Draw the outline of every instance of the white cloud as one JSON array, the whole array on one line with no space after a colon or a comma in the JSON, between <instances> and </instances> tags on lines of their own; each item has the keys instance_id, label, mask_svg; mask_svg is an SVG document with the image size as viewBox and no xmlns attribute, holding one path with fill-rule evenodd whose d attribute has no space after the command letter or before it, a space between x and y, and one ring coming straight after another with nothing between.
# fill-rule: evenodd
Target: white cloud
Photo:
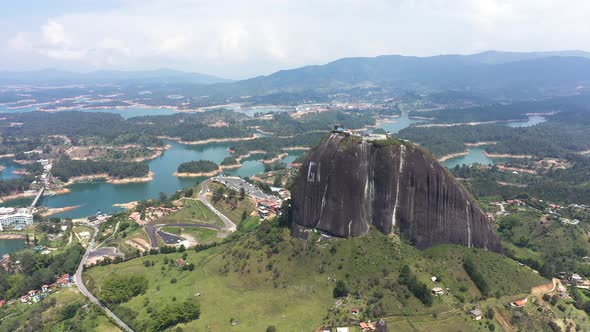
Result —
<instances>
[{"instance_id":1,"label":"white cloud","mask_svg":"<svg viewBox=\"0 0 590 332\"><path fill-rule=\"evenodd\" d=\"M69 40L66 37L63 25L55 21L51 20L45 24L41 27L41 31L44 39L48 44L53 45L65 45L70 44Z\"/></svg>"},{"instance_id":2,"label":"white cloud","mask_svg":"<svg viewBox=\"0 0 590 332\"><path fill-rule=\"evenodd\" d=\"M294 0L235 1L231 0L128 0L109 10L79 11L74 8L57 16L44 18L35 25L15 25L7 44L10 54L0 57L5 62L8 57L19 57L21 63L29 53L32 65L40 66L38 56L45 57L50 64L83 69L107 68L138 69L167 67L211 73L233 78L238 78L272 72L279 69L322 63L343 57L388 54L431 55L446 53L468 53L491 49L523 51L533 50L590 49L590 19L590 1L572 0L565 4L558 0Z\"/></svg>"}]
</instances>

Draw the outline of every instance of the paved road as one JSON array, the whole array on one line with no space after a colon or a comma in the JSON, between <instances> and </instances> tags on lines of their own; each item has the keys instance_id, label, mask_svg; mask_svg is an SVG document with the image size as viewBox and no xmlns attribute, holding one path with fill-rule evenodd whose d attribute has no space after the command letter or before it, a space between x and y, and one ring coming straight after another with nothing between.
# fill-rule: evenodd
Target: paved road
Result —
<instances>
[{"instance_id":1,"label":"paved road","mask_svg":"<svg viewBox=\"0 0 590 332\"><path fill-rule=\"evenodd\" d=\"M158 247L158 243L156 235L156 231L157 225L149 224L145 226L145 230L149 237L151 244L152 249L157 249Z\"/></svg>"},{"instance_id":2,"label":"paved road","mask_svg":"<svg viewBox=\"0 0 590 332\"><path fill-rule=\"evenodd\" d=\"M161 232L159 229L164 226L175 227L195 227L215 230L219 231L224 229L216 225L196 223L177 223L175 224L159 224L145 225L145 229L150 239L151 245L153 249L158 249L158 243L156 233ZM165 242L168 244L173 244L171 243Z\"/></svg>"},{"instance_id":3,"label":"paved road","mask_svg":"<svg viewBox=\"0 0 590 332\"><path fill-rule=\"evenodd\" d=\"M202 189L198 196L199 200L204 204L220 218L223 222L225 226L223 230L227 231L232 232L236 231L237 227L233 222L214 207L208 200L206 196L208 189L209 181L211 180L207 180L202 183Z\"/></svg>"},{"instance_id":4,"label":"paved road","mask_svg":"<svg viewBox=\"0 0 590 332\"><path fill-rule=\"evenodd\" d=\"M87 289L83 283L82 272L85 264L88 258L90 252L94 246L95 242L96 235L98 234L98 229L96 226L92 226L95 231L83 257L79 265L75 275L75 282L80 292L92 302L102 308L108 316L116 322L122 330L130 332L134 332L130 327L125 324L122 320L103 304L91 293Z\"/></svg>"},{"instance_id":5,"label":"paved road","mask_svg":"<svg viewBox=\"0 0 590 332\"><path fill-rule=\"evenodd\" d=\"M239 177L220 176L212 177L212 180L222 183L229 187L239 192L240 188L244 188L247 195L248 195L256 199L263 200L267 200L272 198L272 196L267 194L263 192L257 187Z\"/></svg>"}]
</instances>

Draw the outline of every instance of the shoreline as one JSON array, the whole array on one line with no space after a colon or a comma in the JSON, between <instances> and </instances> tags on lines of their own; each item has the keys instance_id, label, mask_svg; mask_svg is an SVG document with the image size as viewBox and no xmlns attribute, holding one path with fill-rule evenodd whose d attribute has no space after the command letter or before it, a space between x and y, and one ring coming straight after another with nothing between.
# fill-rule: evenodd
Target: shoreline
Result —
<instances>
[{"instance_id":1,"label":"shoreline","mask_svg":"<svg viewBox=\"0 0 590 332\"><path fill-rule=\"evenodd\" d=\"M212 143L219 143L234 142L252 140L258 138L256 135L250 137L218 138L213 138L204 140L194 141L182 141L181 138L176 137L162 136L158 136L158 138L170 140L174 141L180 144L191 145L200 145Z\"/></svg>"},{"instance_id":2,"label":"shoreline","mask_svg":"<svg viewBox=\"0 0 590 332\"><path fill-rule=\"evenodd\" d=\"M112 204L113 207L117 207L126 209L130 210L135 208L139 202L137 201L130 201L132 202L122 203L118 203Z\"/></svg>"},{"instance_id":3,"label":"shoreline","mask_svg":"<svg viewBox=\"0 0 590 332\"><path fill-rule=\"evenodd\" d=\"M0 203L3 203L7 201L23 198L32 197L36 196L36 192L32 193L21 192L21 193L12 194L10 195L0 196Z\"/></svg>"},{"instance_id":4,"label":"shoreline","mask_svg":"<svg viewBox=\"0 0 590 332\"><path fill-rule=\"evenodd\" d=\"M516 119L514 120L502 120L486 121L476 122L454 123L441 123L427 124L417 125L415 126L419 128L436 127L441 127L466 126L472 126L490 124L515 122L524 121L526 120L523 120Z\"/></svg>"},{"instance_id":5,"label":"shoreline","mask_svg":"<svg viewBox=\"0 0 590 332\"><path fill-rule=\"evenodd\" d=\"M177 177L209 177L214 176L220 173L221 173L221 169L219 169L209 172L190 173L186 172L174 172L173 175Z\"/></svg>"},{"instance_id":6,"label":"shoreline","mask_svg":"<svg viewBox=\"0 0 590 332\"><path fill-rule=\"evenodd\" d=\"M122 184L142 182L148 182L153 180L154 173L151 171L149 171L146 177L124 178L120 179L114 178L105 173L94 174L90 175L84 175L70 178L67 182L63 184L63 188L69 186L73 184L80 183L89 182L86 180L98 180L103 179L105 183L118 184Z\"/></svg>"},{"instance_id":7,"label":"shoreline","mask_svg":"<svg viewBox=\"0 0 590 332\"><path fill-rule=\"evenodd\" d=\"M523 159L529 159L534 157L535 156L529 155L519 155L507 154L489 153L485 151L483 151L484 155L489 158L504 158Z\"/></svg>"},{"instance_id":8,"label":"shoreline","mask_svg":"<svg viewBox=\"0 0 590 332\"><path fill-rule=\"evenodd\" d=\"M464 142L465 146L471 147L475 147L491 145L497 144L497 142L495 141L483 141L481 142L469 143L465 143Z\"/></svg>"},{"instance_id":9,"label":"shoreline","mask_svg":"<svg viewBox=\"0 0 590 332\"><path fill-rule=\"evenodd\" d=\"M242 166L240 163L236 163L238 164L224 165L220 165L219 168L221 170L229 169L233 169L238 168Z\"/></svg>"},{"instance_id":10,"label":"shoreline","mask_svg":"<svg viewBox=\"0 0 590 332\"><path fill-rule=\"evenodd\" d=\"M26 235L18 234L0 234L0 240L20 239L24 240L26 237Z\"/></svg>"},{"instance_id":11,"label":"shoreline","mask_svg":"<svg viewBox=\"0 0 590 332\"><path fill-rule=\"evenodd\" d=\"M438 162L442 162L441 163L454 158L466 156L470 151L469 149L465 150L466 151L456 153L448 154L443 156L438 159Z\"/></svg>"},{"instance_id":12,"label":"shoreline","mask_svg":"<svg viewBox=\"0 0 590 332\"><path fill-rule=\"evenodd\" d=\"M288 153L280 153L282 154L278 154L276 157L269 159L263 159L257 160L260 162L264 164L271 164L279 161L288 156Z\"/></svg>"},{"instance_id":13,"label":"shoreline","mask_svg":"<svg viewBox=\"0 0 590 332\"><path fill-rule=\"evenodd\" d=\"M0 155L0 158L12 158L16 155L13 153L9 154L6 154Z\"/></svg>"},{"instance_id":14,"label":"shoreline","mask_svg":"<svg viewBox=\"0 0 590 332\"><path fill-rule=\"evenodd\" d=\"M69 206L58 208L47 208L47 211L46 211L40 214L44 217L46 217L51 216L56 214L72 210L77 208L81 206L82 205L77 205L73 206Z\"/></svg>"}]
</instances>

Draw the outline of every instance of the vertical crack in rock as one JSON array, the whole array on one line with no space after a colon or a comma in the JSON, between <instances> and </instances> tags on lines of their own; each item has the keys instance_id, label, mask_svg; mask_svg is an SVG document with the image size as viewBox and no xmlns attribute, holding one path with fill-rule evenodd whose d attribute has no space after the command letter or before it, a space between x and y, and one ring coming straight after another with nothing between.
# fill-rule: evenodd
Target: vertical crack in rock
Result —
<instances>
[{"instance_id":1,"label":"vertical crack in rock","mask_svg":"<svg viewBox=\"0 0 590 332\"><path fill-rule=\"evenodd\" d=\"M467 247L471 248L471 242L472 244L471 237L471 230L470 213L469 209L470 205L469 201L466 201L466 207L465 205L466 213L467 232L468 234L467 243Z\"/></svg>"},{"instance_id":2,"label":"vertical crack in rock","mask_svg":"<svg viewBox=\"0 0 590 332\"><path fill-rule=\"evenodd\" d=\"M396 226L396 217L397 209L399 202L400 183L403 169L404 159L405 146L402 144L401 146L400 144L400 149L399 166L397 183L396 188L396 194L394 206L392 216L391 229L393 230L394 226Z\"/></svg>"}]
</instances>

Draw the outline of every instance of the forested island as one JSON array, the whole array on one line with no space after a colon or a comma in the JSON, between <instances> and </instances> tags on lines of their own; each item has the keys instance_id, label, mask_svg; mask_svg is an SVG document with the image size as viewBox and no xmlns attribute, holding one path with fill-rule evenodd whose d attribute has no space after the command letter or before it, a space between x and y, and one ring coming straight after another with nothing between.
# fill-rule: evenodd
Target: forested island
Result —
<instances>
[{"instance_id":1,"label":"forested island","mask_svg":"<svg viewBox=\"0 0 590 332\"><path fill-rule=\"evenodd\" d=\"M97 175L100 176L105 175L112 179L142 178L149 176L149 168L147 164L142 162L103 161L83 160L73 160L67 157L61 157L54 163L52 171L53 175L64 182L68 182L71 178Z\"/></svg>"},{"instance_id":2,"label":"forested island","mask_svg":"<svg viewBox=\"0 0 590 332\"><path fill-rule=\"evenodd\" d=\"M178 166L176 176L202 176L213 175L219 172L219 168L217 164L211 161L207 160L200 160L187 162L182 163Z\"/></svg>"}]
</instances>

